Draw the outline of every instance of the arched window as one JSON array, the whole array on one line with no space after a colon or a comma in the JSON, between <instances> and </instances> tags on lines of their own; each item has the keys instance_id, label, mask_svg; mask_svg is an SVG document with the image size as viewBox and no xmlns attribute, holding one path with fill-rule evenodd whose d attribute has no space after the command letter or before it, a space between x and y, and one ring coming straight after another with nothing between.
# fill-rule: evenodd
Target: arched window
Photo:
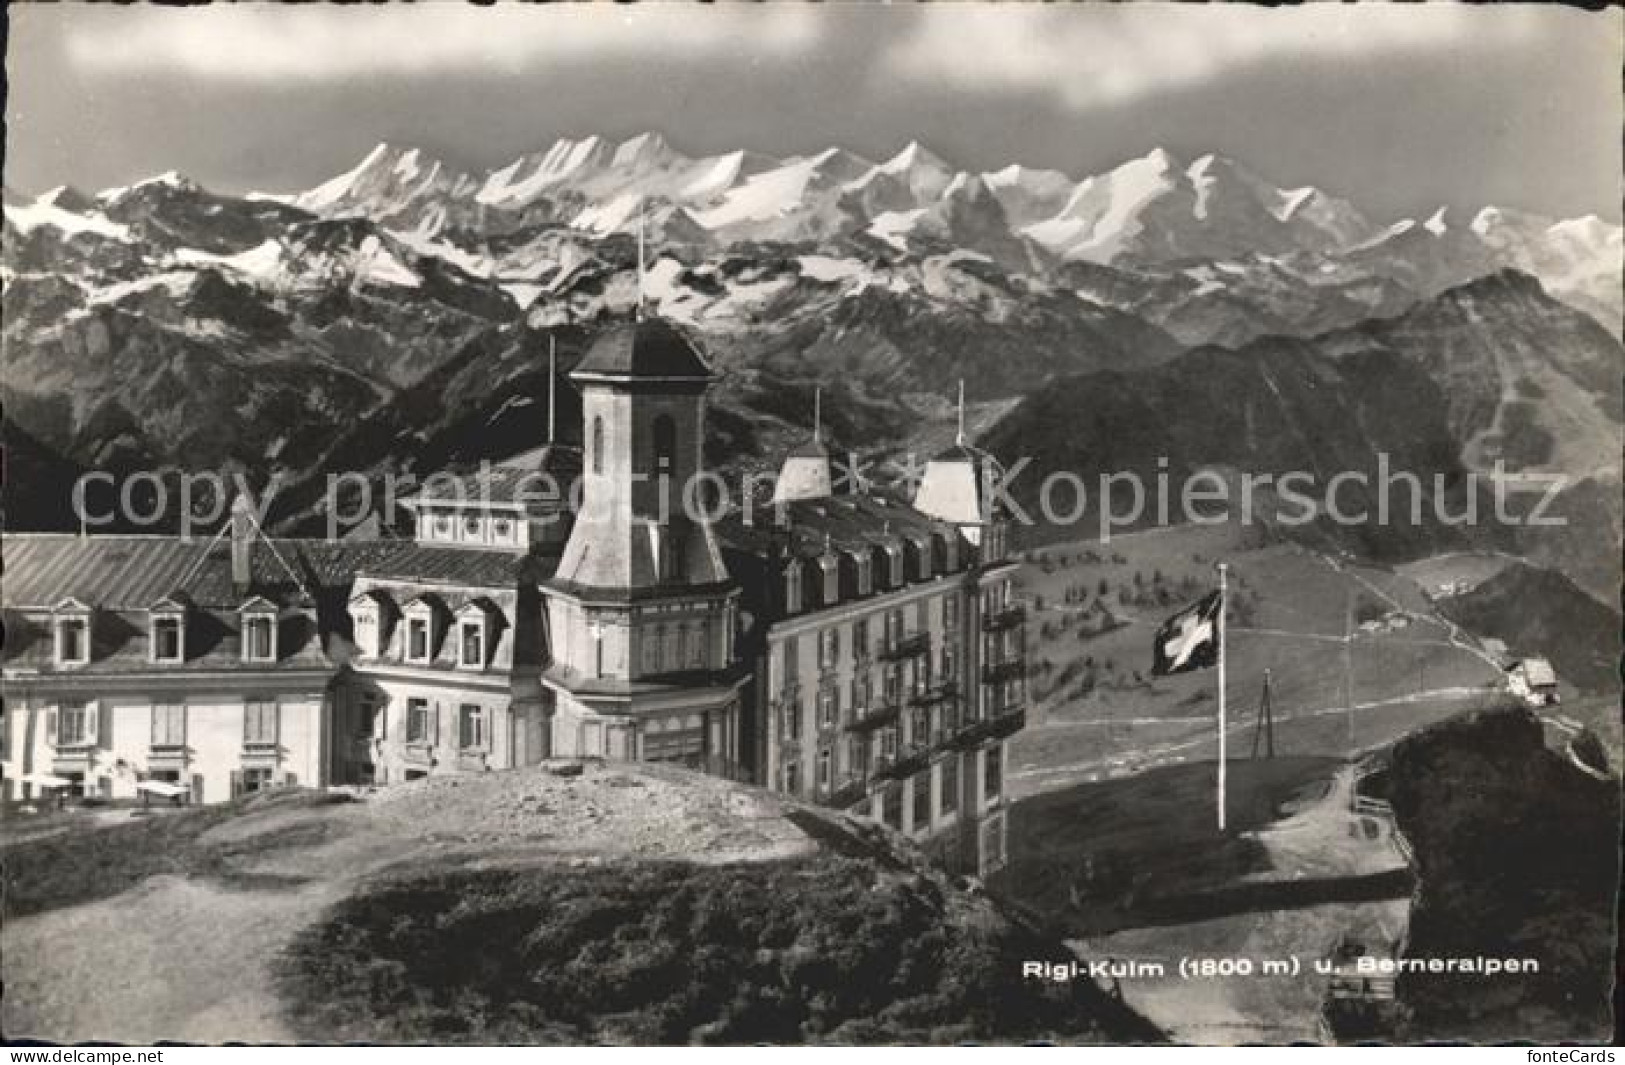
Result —
<instances>
[{"instance_id":1,"label":"arched window","mask_svg":"<svg viewBox=\"0 0 1625 1065\"><path fill-rule=\"evenodd\" d=\"M603 453L604 443L603 422L601 416L595 416L593 420L591 445L592 451L592 467L594 474L603 474Z\"/></svg>"},{"instance_id":2,"label":"arched window","mask_svg":"<svg viewBox=\"0 0 1625 1065\"><path fill-rule=\"evenodd\" d=\"M652 431L651 473L657 476L663 473L670 474L675 471L677 438L675 422L670 415L660 414L653 420Z\"/></svg>"}]
</instances>

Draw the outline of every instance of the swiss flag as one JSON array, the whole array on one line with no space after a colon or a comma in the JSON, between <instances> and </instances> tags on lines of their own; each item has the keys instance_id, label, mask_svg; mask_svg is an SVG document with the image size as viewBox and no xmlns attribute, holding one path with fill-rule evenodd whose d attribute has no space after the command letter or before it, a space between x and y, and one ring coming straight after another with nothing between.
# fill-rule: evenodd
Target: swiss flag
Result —
<instances>
[{"instance_id":1,"label":"swiss flag","mask_svg":"<svg viewBox=\"0 0 1625 1065\"><path fill-rule=\"evenodd\" d=\"M1166 675L1211 667L1216 664L1220 650L1218 626L1219 612L1222 608L1222 594L1216 590L1196 604L1167 619L1159 628L1155 637L1153 675Z\"/></svg>"}]
</instances>

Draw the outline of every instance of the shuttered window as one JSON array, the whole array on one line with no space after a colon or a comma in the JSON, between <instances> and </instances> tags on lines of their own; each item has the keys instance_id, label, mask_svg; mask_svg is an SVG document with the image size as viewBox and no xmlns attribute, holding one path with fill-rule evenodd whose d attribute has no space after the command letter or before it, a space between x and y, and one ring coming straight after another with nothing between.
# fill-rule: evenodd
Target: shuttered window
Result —
<instances>
[{"instance_id":1,"label":"shuttered window","mask_svg":"<svg viewBox=\"0 0 1625 1065\"><path fill-rule=\"evenodd\" d=\"M176 747L183 746L185 742L185 705L177 703L162 703L153 705L151 742L153 747Z\"/></svg>"}]
</instances>

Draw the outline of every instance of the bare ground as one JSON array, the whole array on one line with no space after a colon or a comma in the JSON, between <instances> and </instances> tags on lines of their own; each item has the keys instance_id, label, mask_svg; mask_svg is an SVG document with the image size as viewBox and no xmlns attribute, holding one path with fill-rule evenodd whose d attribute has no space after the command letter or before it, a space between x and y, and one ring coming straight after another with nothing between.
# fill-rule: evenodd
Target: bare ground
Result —
<instances>
[{"instance_id":1,"label":"bare ground","mask_svg":"<svg viewBox=\"0 0 1625 1065\"><path fill-rule=\"evenodd\" d=\"M659 767L588 766L581 777L559 777L543 769L423 780L376 791L359 802L340 805L273 807L230 820L206 833L201 841L229 845L233 856L224 877L155 876L114 897L6 921L3 934L5 995L0 1011L7 1037L61 1041L293 1042L272 986L270 963L291 937L366 880L431 862L500 865L539 861L596 862L622 857L709 861L768 860L812 853L815 842L783 816L785 807L766 793Z\"/></svg>"}]
</instances>

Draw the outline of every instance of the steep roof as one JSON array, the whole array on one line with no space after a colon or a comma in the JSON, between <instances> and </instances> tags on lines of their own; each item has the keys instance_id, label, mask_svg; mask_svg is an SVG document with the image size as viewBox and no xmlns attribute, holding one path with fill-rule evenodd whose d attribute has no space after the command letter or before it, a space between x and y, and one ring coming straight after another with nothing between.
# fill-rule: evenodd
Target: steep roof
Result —
<instances>
[{"instance_id":1,"label":"steep roof","mask_svg":"<svg viewBox=\"0 0 1625 1065\"><path fill-rule=\"evenodd\" d=\"M255 540L250 549L250 583L241 595L232 586L230 543L165 536L78 536L67 534L9 534L3 540L4 582L0 597L8 607L49 608L69 596L104 609L145 610L165 597L182 592L197 606L235 608L257 595L279 606L305 602L307 589L306 540Z\"/></svg>"},{"instance_id":2,"label":"steep roof","mask_svg":"<svg viewBox=\"0 0 1625 1065\"><path fill-rule=\"evenodd\" d=\"M572 378L589 378L709 381L714 376L695 345L671 323L658 317L647 317L614 327L600 336L571 374Z\"/></svg>"}]
</instances>

